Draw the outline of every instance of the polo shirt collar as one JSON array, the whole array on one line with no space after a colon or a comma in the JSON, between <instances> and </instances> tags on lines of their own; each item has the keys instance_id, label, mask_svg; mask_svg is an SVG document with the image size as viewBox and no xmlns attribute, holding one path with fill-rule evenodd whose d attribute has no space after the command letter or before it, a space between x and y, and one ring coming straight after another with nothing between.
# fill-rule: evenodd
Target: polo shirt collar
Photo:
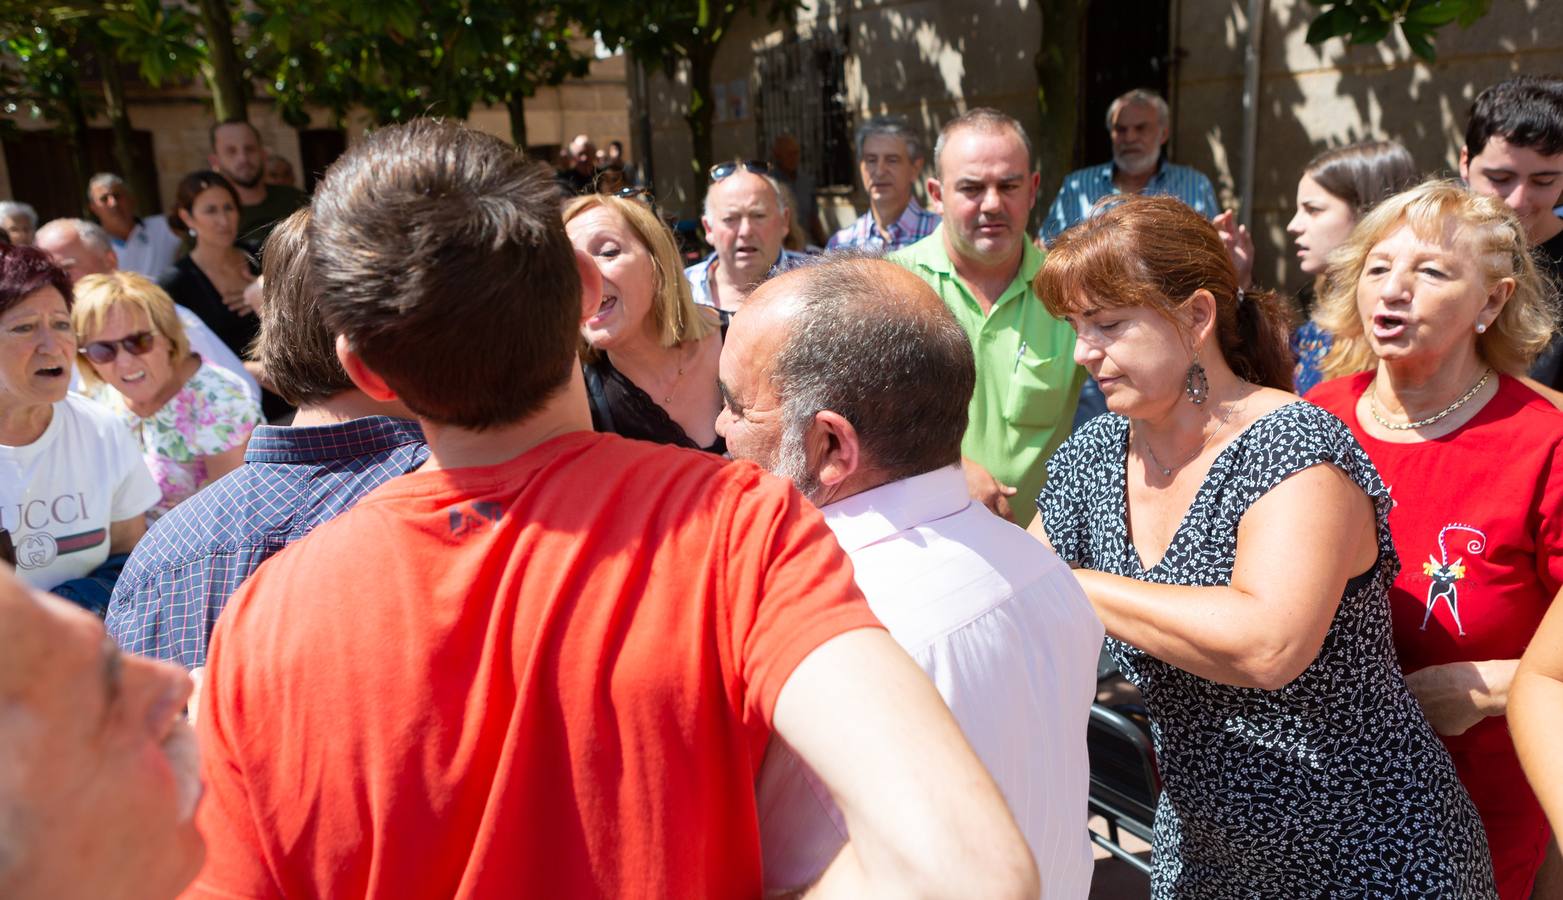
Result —
<instances>
[{"instance_id":1,"label":"polo shirt collar","mask_svg":"<svg viewBox=\"0 0 1563 900\"><path fill-rule=\"evenodd\" d=\"M879 486L822 507L824 519L845 551L851 553L917 526L958 513L971 503L964 476L959 466L954 465Z\"/></svg>"},{"instance_id":2,"label":"polo shirt collar","mask_svg":"<svg viewBox=\"0 0 1563 900\"><path fill-rule=\"evenodd\" d=\"M943 222L928 235L904 251L908 260L932 271L955 276L956 272L943 243ZM1041 267L1045 256L1029 238L1023 236L1023 248L1021 264L1015 278L1029 284Z\"/></svg>"}]
</instances>

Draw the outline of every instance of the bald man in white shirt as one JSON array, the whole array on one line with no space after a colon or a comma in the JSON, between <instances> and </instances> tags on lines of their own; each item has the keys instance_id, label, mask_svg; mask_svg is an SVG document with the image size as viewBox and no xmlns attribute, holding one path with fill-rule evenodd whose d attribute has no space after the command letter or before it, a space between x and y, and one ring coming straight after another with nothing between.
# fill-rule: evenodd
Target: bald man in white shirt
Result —
<instances>
[{"instance_id":1,"label":"bald man in white shirt","mask_svg":"<svg viewBox=\"0 0 1563 900\"><path fill-rule=\"evenodd\" d=\"M960 446L975 378L971 343L943 303L920 278L889 262L849 256L787 273L762 284L733 319L718 367L724 406L716 425L734 459L748 459L790 480L816 505L853 563L856 579L875 614L931 678L1004 795L1033 852L1047 897L1085 897L1089 891L1093 859L1086 825L1089 770L1086 735L1104 629L1068 568L1047 547L969 498L960 464ZM842 816L808 768L781 742L773 742L757 781L766 890L791 890L813 883L848 838Z\"/></svg>"}]
</instances>

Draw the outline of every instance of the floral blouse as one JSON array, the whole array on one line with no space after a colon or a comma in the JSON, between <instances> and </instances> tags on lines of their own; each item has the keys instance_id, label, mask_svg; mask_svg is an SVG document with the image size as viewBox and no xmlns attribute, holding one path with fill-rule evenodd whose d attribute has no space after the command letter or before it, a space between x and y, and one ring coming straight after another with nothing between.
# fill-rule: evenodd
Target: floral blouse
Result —
<instances>
[{"instance_id":1,"label":"floral blouse","mask_svg":"<svg viewBox=\"0 0 1563 900\"><path fill-rule=\"evenodd\" d=\"M153 521L196 492L207 480L205 457L244 446L255 427L262 422L259 406L246 392L243 383L231 373L203 362L197 372L173 398L151 416L143 419L129 409L122 394L110 386L101 384L92 392L92 398L112 409L129 427L142 447L144 459L162 493L162 500L146 514Z\"/></svg>"}]
</instances>

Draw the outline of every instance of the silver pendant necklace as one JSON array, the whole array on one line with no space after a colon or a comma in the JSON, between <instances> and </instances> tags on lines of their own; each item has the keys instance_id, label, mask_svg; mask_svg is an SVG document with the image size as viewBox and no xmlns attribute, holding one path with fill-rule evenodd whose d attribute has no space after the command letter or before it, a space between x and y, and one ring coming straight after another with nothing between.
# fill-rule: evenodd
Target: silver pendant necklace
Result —
<instances>
[{"instance_id":1,"label":"silver pendant necklace","mask_svg":"<svg viewBox=\"0 0 1563 900\"><path fill-rule=\"evenodd\" d=\"M1462 396L1440 412L1420 420L1401 423L1389 422L1380 411L1376 393L1377 376L1368 388L1370 414L1378 424L1388 429L1398 431L1411 430L1428 426L1437 422L1450 415L1474 398L1488 382L1494 371L1489 366L1478 381Z\"/></svg>"},{"instance_id":2,"label":"silver pendant necklace","mask_svg":"<svg viewBox=\"0 0 1563 900\"><path fill-rule=\"evenodd\" d=\"M1140 444L1145 450L1156 469L1165 477L1171 477L1174 472L1191 462L1201 454L1209 445L1216 435L1222 431L1236 411L1236 406L1229 406L1226 412L1219 420L1217 426L1201 443L1192 453L1182 460L1169 467L1163 465L1157 457L1147 440L1141 439Z\"/></svg>"}]
</instances>

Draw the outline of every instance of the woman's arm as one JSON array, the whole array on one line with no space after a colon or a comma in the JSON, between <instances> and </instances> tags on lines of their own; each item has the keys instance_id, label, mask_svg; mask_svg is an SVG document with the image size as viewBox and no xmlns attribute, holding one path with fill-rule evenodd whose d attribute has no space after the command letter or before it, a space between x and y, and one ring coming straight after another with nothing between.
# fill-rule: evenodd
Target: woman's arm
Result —
<instances>
[{"instance_id":1,"label":"woman's arm","mask_svg":"<svg viewBox=\"0 0 1563 900\"><path fill-rule=\"evenodd\" d=\"M1555 599L1520 663L1509 692L1508 716L1511 733L1523 767L1555 831L1563 827L1563 768L1557 764L1557 748L1563 745L1563 604Z\"/></svg>"},{"instance_id":2,"label":"woman's arm","mask_svg":"<svg viewBox=\"0 0 1563 900\"><path fill-rule=\"evenodd\" d=\"M248 442L247 438L243 443L228 450L203 457L206 468L206 478L201 487L209 484L242 465Z\"/></svg>"},{"instance_id":3,"label":"woman's arm","mask_svg":"<svg viewBox=\"0 0 1563 900\"><path fill-rule=\"evenodd\" d=\"M110 523L110 555L129 553L148 529L144 515L137 515L127 519Z\"/></svg>"},{"instance_id":4,"label":"woman's arm","mask_svg":"<svg viewBox=\"0 0 1563 900\"><path fill-rule=\"evenodd\" d=\"M1109 633L1166 662L1213 681L1273 691L1294 680L1316 658L1349 579L1369 569L1377 555L1376 520L1372 502L1357 484L1333 465L1316 465L1289 477L1249 507L1239 526L1236 559L1229 587L1194 587L1159 585L1089 570L1077 570L1076 575Z\"/></svg>"}]
</instances>

